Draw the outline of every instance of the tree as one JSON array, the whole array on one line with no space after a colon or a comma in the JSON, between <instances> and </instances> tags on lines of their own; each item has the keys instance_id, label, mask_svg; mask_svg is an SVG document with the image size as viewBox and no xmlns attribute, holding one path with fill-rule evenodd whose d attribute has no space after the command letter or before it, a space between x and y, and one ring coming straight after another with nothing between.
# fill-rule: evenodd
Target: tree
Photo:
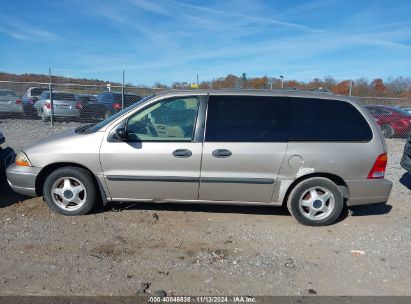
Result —
<instances>
[{"instance_id":1,"label":"tree","mask_svg":"<svg viewBox=\"0 0 411 304\"><path fill-rule=\"evenodd\" d=\"M284 87L286 88L299 89L301 88L301 84L298 81L294 80L289 80L284 83Z\"/></svg>"},{"instance_id":2,"label":"tree","mask_svg":"<svg viewBox=\"0 0 411 304\"><path fill-rule=\"evenodd\" d=\"M345 80L338 83L331 88L332 92L333 92L336 94L345 95L349 95L349 89L351 80Z\"/></svg>"},{"instance_id":3,"label":"tree","mask_svg":"<svg viewBox=\"0 0 411 304\"><path fill-rule=\"evenodd\" d=\"M383 96L383 95L385 92L386 88L384 84L382 79L381 78L377 78L372 81L371 86L373 90L373 93L377 96Z\"/></svg>"}]
</instances>

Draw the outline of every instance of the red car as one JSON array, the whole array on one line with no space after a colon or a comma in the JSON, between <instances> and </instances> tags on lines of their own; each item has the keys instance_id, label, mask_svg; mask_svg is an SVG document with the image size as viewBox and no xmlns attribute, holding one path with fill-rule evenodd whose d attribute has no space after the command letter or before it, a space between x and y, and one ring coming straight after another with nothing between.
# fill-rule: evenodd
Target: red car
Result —
<instances>
[{"instance_id":1,"label":"red car","mask_svg":"<svg viewBox=\"0 0 411 304\"><path fill-rule=\"evenodd\" d=\"M399 137L407 137L411 129L411 113L408 112L399 108L389 106L377 105L367 105L366 108L370 113L376 120L386 138Z\"/></svg>"}]
</instances>

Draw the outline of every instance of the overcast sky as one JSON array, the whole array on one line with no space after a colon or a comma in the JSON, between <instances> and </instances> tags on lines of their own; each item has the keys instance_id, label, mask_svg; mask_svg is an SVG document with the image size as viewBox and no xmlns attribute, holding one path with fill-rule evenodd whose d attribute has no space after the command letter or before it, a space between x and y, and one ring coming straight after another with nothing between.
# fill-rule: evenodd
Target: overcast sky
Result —
<instances>
[{"instance_id":1,"label":"overcast sky","mask_svg":"<svg viewBox=\"0 0 411 304\"><path fill-rule=\"evenodd\" d=\"M231 74L240 75L244 72L249 76L274 76L284 75L286 79L308 80L317 77L333 76L338 79L407 76L411 76L411 1L405 0L360 0L269 1L251 0L230 1L116 0L91 0L27 1L2 1L0 13L0 71L19 73L47 73L49 66L55 74L76 77L120 81L122 68L126 70L126 82L150 85L157 81L170 84L174 81L194 82L197 72L202 81Z\"/></svg>"}]
</instances>

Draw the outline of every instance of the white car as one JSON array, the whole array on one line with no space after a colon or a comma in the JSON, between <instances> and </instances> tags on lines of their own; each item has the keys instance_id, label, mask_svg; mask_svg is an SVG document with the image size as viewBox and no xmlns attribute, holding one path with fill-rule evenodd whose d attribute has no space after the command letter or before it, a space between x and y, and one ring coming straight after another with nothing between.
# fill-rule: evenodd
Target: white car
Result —
<instances>
[{"instance_id":1,"label":"white car","mask_svg":"<svg viewBox=\"0 0 411 304\"><path fill-rule=\"evenodd\" d=\"M23 113L23 109L21 100L16 94L13 90L5 89L0 89L0 113L4 113L21 114Z\"/></svg>"}]
</instances>

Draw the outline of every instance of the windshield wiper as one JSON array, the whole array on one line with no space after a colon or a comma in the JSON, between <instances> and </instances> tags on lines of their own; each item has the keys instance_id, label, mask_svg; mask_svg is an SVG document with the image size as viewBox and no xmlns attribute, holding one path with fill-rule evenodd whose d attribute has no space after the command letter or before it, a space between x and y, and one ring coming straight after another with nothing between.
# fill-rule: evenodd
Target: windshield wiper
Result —
<instances>
[{"instance_id":1,"label":"windshield wiper","mask_svg":"<svg viewBox=\"0 0 411 304\"><path fill-rule=\"evenodd\" d=\"M89 128L95 125L95 123L91 123L93 124L89 124L81 126L75 129L75 132L78 133L83 133Z\"/></svg>"}]
</instances>

